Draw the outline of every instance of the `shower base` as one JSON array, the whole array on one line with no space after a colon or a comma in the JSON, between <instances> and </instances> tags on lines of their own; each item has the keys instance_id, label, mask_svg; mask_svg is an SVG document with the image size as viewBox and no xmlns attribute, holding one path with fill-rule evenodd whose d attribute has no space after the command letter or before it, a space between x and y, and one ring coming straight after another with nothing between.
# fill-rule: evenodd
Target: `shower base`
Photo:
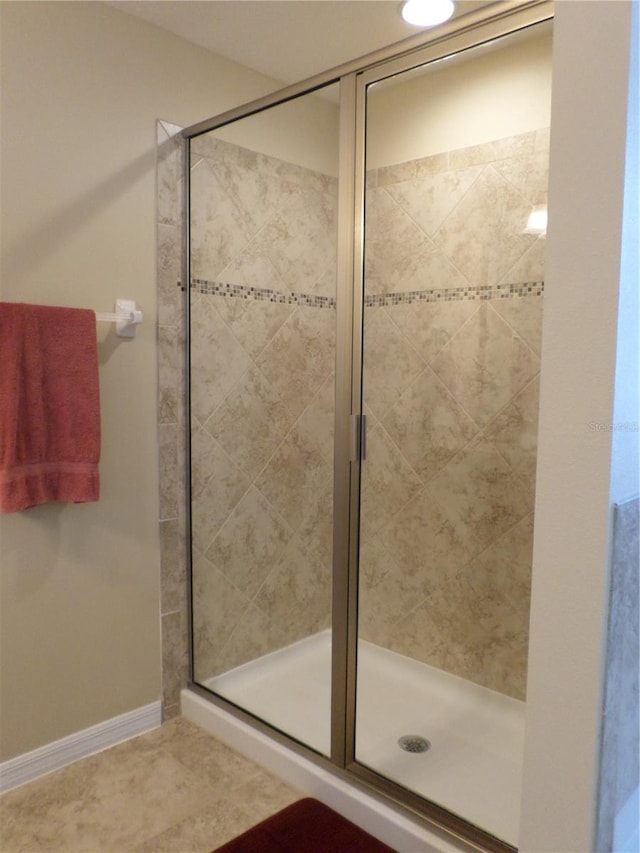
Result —
<instances>
[{"instance_id":1,"label":"shower base","mask_svg":"<svg viewBox=\"0 0 640 853\"><path fill-rule=\"evenodd\" d=\"M510 844L517 846L524 733L524 703L372 644L360 640L358 655L358 681L355 760L388 778L459 815ZM324 755L329 754L330 737L331 636L328 630L206 681L205 686ZM397 741L408 734L428 741L428 748L421 752L405 751Z\"/></svg>"}]
</instances>

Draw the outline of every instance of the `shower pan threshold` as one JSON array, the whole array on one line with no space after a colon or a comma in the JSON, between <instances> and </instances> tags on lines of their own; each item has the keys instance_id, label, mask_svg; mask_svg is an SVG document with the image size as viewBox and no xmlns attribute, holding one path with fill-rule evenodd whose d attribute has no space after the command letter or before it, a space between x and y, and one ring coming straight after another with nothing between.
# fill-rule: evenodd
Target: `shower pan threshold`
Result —
<instances>
[{"instance_id":1,"label":"shower pan threshold","mask_svg":"<svg viewBox=\"0 0 640 853\"><path fill-rule=\"evenodd\" d=\"M524 703L368 642L358 642L358 682L356 732L356 761L433 801L516 847L518 836L524 728ZM324 631L204 682L205 686L323 754L329 754L330 723L331 632ZM408 734L429 741L429 750L417 753L404 751L397 741Z\"/></svg>"}]
</instances>

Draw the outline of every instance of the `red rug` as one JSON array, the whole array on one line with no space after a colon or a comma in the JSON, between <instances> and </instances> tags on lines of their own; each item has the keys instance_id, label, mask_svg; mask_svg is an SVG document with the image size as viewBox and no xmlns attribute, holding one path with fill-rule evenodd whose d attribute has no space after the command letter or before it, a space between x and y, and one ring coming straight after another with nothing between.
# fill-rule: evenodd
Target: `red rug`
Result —
<instances>
[{"instance_id":1,"label":"red rug","mask_svg":"<svg viewBox=\"0 0 640 853\"><path fill-rule=\"evenodd\" d=\"M395 853L392 848L381 842L314 798L303 798L270 817L231 841L216 849L213 853Z\"/></svg>"}]
</instances>

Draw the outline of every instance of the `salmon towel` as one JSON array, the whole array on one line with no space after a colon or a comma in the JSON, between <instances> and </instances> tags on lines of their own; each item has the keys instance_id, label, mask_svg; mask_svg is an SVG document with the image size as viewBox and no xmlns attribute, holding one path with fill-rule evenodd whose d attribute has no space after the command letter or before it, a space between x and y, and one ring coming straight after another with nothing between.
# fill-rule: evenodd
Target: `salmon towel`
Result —
<instances>
[{"instance_id":1,"label":"salmon towel","mask_svg":"<svg viewBox=\"0 0 640 853\"><path fill-rule=\"evenodd\" d=\"M0 303L0 512L15 512L50 501L86 502L99 500L100 421L96 321L92 310L31 305L19 303Z\"/></svg>"}]
</instances>

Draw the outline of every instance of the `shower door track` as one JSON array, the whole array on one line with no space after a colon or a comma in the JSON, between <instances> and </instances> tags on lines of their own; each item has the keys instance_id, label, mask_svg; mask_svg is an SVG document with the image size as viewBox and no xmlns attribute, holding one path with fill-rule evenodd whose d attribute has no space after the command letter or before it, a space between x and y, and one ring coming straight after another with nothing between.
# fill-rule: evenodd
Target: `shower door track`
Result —
<instances>
[{"instance_id":1,"label":"shower door track","mask_svg":"<svg viewBox=\"0 0 640 853\"><path fill-rule=\"evenodd\" d=\"M190 215L190 140L241 118L252 115L334 83L340 83L340 123L338 205L336 367L335 394L333 586L332 593L331 745L329 758L195 681L193 669L193 618L189 611L190 690L333 774L366 791L381 795L425 826L442 831L476 849L506 853L516 848L436 803L426 799L356 761L355 753L357 637L357 584L359 541L360 470L363 459L362 352L365 155L365 102L367 85L412 67L433 62L553 18L552 0L501 0L442 25L436 38L418 35L188 127L182 132L183 150L182 282L186 305L186 364L189 377L189 284L191 280L189 219ZM192 590L191 533L190 430L186 427L187 475L187 554L189 602ZM186 385L187 425L190 412L189 380Z\"/></svg>"}]
</instances>

